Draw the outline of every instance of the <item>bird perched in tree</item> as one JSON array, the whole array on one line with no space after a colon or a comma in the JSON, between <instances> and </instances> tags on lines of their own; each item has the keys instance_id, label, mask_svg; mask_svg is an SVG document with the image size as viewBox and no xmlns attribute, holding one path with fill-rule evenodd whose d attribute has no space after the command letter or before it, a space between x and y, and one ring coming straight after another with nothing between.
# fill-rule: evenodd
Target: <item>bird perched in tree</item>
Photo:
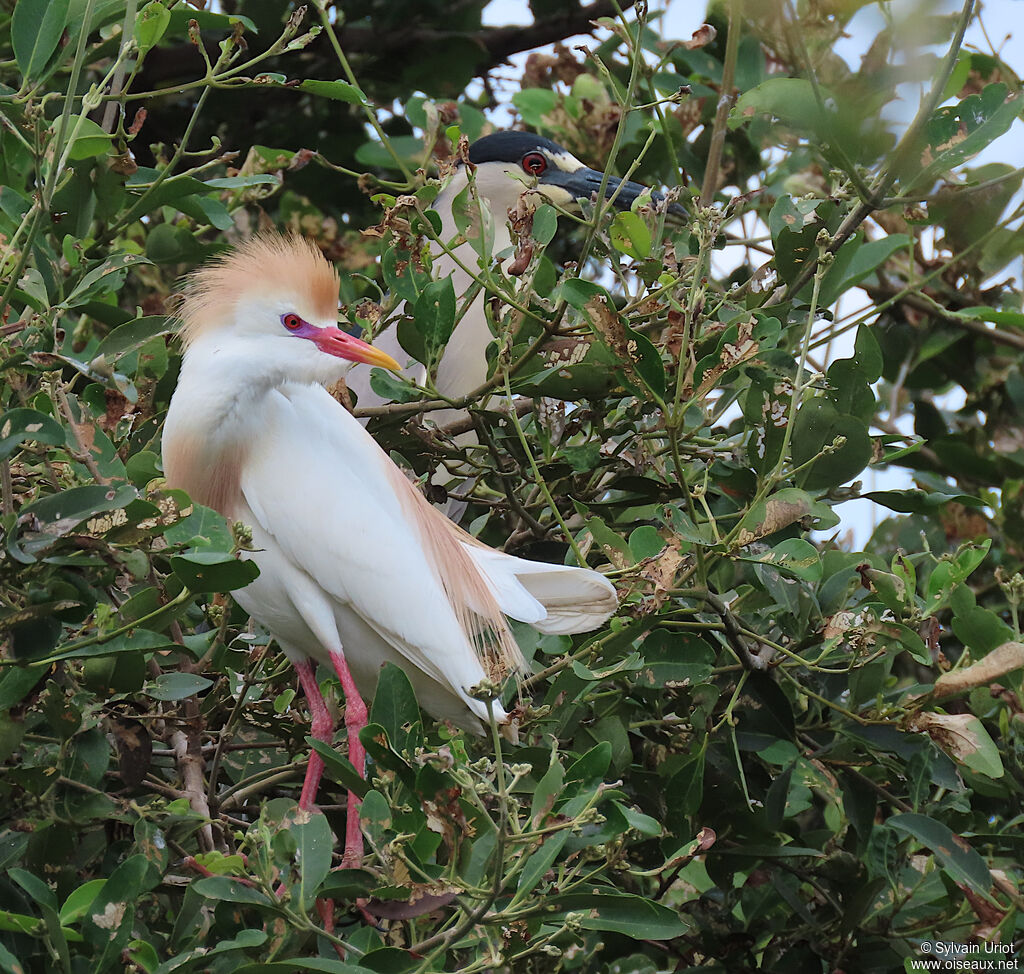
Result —
<instances>
[{"instance_id":1,"label":"bird perched in tree","mask_svg":"<svg viewBox=\"0 0 1024 974\"><path fill-rule=\"evenodd\" d=\"M268 628L294 664L311 710L313 736L329 742L334 728L315 679L316 663L329 663L338 675L345 697L350 761L363 774L364 753L357 734L367 718L363 697L372 694L381 664L391 661L405 669L426 711L475 731L487 720L487 706L469 691L486 678L499 683L519 669L523 661L505 615L550 633L570 633L598 628L616 608L615 588L597 571L523 560L482 545L433 508L356 420L326 391L353 361L397 369L394 359L337 328L339 277L313 244L300 238L262 234L200 268L188 279L179 313L185 354L163 432L163 460L168 485L185 489L193 499L253 528L251 557L261 570L258 579L234 595L241 606ZM357 800L350 793L345 861L358 861L362 847ZM313 805L323 767L322 758L311 755L299 803ZM497 701L492 705L499 723L509 716Z\"/></svg>"},{"instance_id":2,"label":"bird perched in tree","mask_svg":"<svg viewBox=\"0 0 1024 974\"><path fill-rule=\"evenodd\" d=\"M589 168L559 144L529 132L507 131L487 135L472 144L468 156L473 169L472 177L480 202L489 208L493 227L492 257L511 247L507 211L516 207L521 195L530 190L565 209L576 209L580 199L590 200L605 181L605 194L618 209L629 209L642 193L650 192L653 204L664 205L666 196L635 182L622 180ZM438 364L435 386L447 398L461 398L481 386L487 377L486 347L493 338L484 313L485 292L479 293L457 325ZM473 278L463 267L475 270L480 259L471 242L462 242L451 251L454 256L435 248L433 277L452 277L456 297L467 293ZM440 239L448 244L458 234L452 205L469 184L469 168L460 163L448 184L441 190L432 207L441 217ZM358 397L357 406L379 406L384 400L370 386L370 368L356 366L346 374L346 384ZM374 337L374 345L404 363L409 357L398 342L397 329L391 328ZM426 374L424 366L404 370L409 377L422 384ZM444 409L431 415L440 426L458 413ZM687 213L678 203L667 203L667 210L675 220Z\"/></svg>"}]
</instances>

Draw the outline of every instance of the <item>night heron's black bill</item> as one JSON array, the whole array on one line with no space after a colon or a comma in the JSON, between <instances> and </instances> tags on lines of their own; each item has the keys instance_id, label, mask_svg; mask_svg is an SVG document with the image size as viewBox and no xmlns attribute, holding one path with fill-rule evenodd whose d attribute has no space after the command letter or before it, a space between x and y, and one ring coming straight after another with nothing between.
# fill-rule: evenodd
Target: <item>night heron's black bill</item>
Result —
<instances>
[{"instance_id":1,"label":"night heron's black bill","mask_svg":"<svg viewBox=\"0 0 1024 974\"><path fill-rule=\"evenodd\" d=\"M545 172L542 182L560 186L577 199L590 199L592 195L598 192L605 177L604 173L586 167L570 172L560 171L552 168ZM612 198L614 193L613 203L618 209L627 210L642 193L649 192L653 204L660 204L666 199L665 195L636 182L624 180L608 175L605 190L605 198ZM686 218L688 212L679 204L674 202L668 205L667 213L674 224Z\"/></svg>"}]
</instances>

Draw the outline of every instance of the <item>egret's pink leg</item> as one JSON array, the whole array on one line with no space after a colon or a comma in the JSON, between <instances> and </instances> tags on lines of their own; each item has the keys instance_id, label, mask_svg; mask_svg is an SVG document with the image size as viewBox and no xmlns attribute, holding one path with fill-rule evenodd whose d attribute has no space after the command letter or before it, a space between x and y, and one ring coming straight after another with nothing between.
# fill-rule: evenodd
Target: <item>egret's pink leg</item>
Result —
<instances>
[{"instance_id":1,"label":"egret's pink leg","mask_svg":"<svg viewBox=\"0 0 1024 974\"><path fill-rule=\"evenodd\" d=\"M352 677L343 654L332 652L330 658L341 683L345 697L345 722L348 734L348 758L361 778L365 776L365 750L359 738L359 731L367 725L368 715L366 706ZM363 839L360 824L360 799L349 791L346 826L346 840L342 863L345 867L358 867L363 862Z\"/></svg>"},{"instance_id":2,"label":"egret's pink leg","mask_svg":"<svg viewBox=\"0 0 1024 974\"><path fill-rule=\"evenodd\" d=\"M323 741L328 744L332 743L334 724L318 685L315 674L315 664L307 659L294 663L298 677L312 714L311 734L315 739ZM301 808L310 809L314 804L324 767L324 760L313 750L308 760L307 770L299 802Z\"/></svg>"}]
</instances>

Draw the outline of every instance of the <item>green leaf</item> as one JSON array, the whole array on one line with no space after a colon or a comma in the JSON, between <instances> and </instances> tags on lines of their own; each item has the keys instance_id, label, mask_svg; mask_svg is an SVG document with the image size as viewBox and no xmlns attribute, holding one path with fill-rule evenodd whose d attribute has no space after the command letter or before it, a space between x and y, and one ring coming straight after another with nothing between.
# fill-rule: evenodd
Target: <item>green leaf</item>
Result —
<instances>
[{"instance_id":1,"label":"green leaf","mask_svg":"<svg viewBox=\"0 0 1024 974\"><path fill-rule=\"evenodd\" d=\"M562 454L564 458L575 472L593 471L597 466L600 459L601 444L597 442L586 443L586 444L566 446L562 448Z\"/></svg>"},{"instance_id":2,"label":"green leaf","mask_svg":"<svg viewBox=\"0 0 1024 974\"><path fill-rule=\"evenodd\" d=\"M912 239L905 234L890 234L878 240L865 241L858 235L844 245L836 256L836 261L822 283L819 295L820 307L827 307L833 304L838 298L870 276L896 253L907 248ZM849 249L850 257L840 263L840 256ZM868 327L861 327L857 333L869 333Z\"/></svg>"},{"instance_id":3,"label":"green leaf","mask_svg":"<svg viewBox=\"0 0 1024 974\"><path fill-rule=\"evenodd\" d=\"M935 176L955 168L984 149L1008 130L1020 113L1020 102L1018 94L1011 94L1007 86L1001 82L987 85L980 93L970 95L957 105L940 107L925 126L929 145L924 148L920 162L924 165L910 172L911 178L907 185L930 183Z\"/></svg>"},{"instance_id":4,"label":"green leaf","mask_svg":"<svg viewBox=\"0 0 1024 974\"><path fill-rule=\"evenodd\" d=\"M369 716L370 722L379 724L384 727L390 740L399 752L403 749L407 735L406 726L416 722L421 718L413 688L406 673L399 667L391 663L385 663L380 673Z\"/></svg>"},{"instance_id":5,"label":"green leaf","mask_svg":"<svg viewBox=\"0 0 1024 974\"><path fill-rule=\"evenodd\" d=\"M975 657L979 658L1001 645L1014 639L1015 633L995 612L976 605L960 610L953 601L954 615L952 622L953 632L972 652Z\"/></svg>"},{"instance_id":6,"label":"green leaf","mask_svg":"<svg viewBox=\"0 0 1024 974\"><path fill-rule=\"evenodd\" d=\"M235 225L231 213L221 200L206 196L190 196L180 201L179 205L182 211L192 218L200 227L208 223L219 230L229 230ZM191 246L179 248L188 261L188 252L200 253L198 249ZM147 240L147 254L152 257L149 246Z\"/></svg>"},{"instance_id":7,"label":"green leaf","mask_svg":"<svg viewBox=\"0 0 1024 974\"><path fill-rule=\"evenodd\" d=\"M374 974L414 974L418 971L420 966L416 958L407 951L397 947L386 946L373 948L360 958L360 970L374 972Z\"/></svg>"},{"instance_id":8,"label":"green leaf","mask_svg":"<svg viewBox=\"0 0 1024 974\"><path fill-rule=\"evenodd\" d=\"M532 797L530 819L534 828L539 828L547 816L551 812L563 786L564 778L564 770L558 759L557 750L553 750L548 769L537 784Z\"/></svg>"},{"instance_id":9,"label":"green leaf","mask_svg":"<svg viewBox=\"0 0 1024 974\"><path fill-rule=\"evenodd\" d=\"M169 26L171 17L170 12L166 6L156 0L152 0L137 15L135 26L135 39L138 44L140 55L143 55L159 42Z\"/></svg>"},{"instance_id":10,"label":"green leaf","mask_svg":"<svg viewBox=\"0 0 1024 974\"><path fill-rule=\"evenodd\" d=\"M538 886L559 855L570 836L569 830L565 829L544 838L540 846L528 856L518 882L517 892L512 901L513 906L529 897L538 893Z\"/></svg>"},{"instance_id":11,"label":"green leaf","mask_svg":"<svg viewBox=\"0 0 1024 974\"><path fill-rule=\"evenodd\" d=\"M308 974L367 974L368 969L362 966L350 964L334 958L312 957L305 957L286 960L264 961L248 964L232 969L232 974Z\"/></svg>"},{"instance_id":12,"label":"green leaf","mask_svg":"<svg viewBox=\"0 0 1024 974\"><path fill-rule=\"evenodd\" d=\"M664 394L666 387L665 372L660 353L647 336L626 326L624 332L628 352L632 358L634 368L648 391L660 399Z\"/></svg>"},{"instance_id":13,"label":"green leaf","mask_svg":"<svg viewBox=\"0 0 1024 974\"><path fill-rule=\"evenodd\" d=\"M792 456L795 466L810 465L796 477L801 486L814 490L844 484L861 472L871 459L872 445L865 422L853 416L840 413L828 399L816 398L804 403L797 413L792 439ZM846 439L841 445L832 446L839 436Z\"/></svg>"},{"instance_id":14,"label":"green leaf","mask_svg":"<svg viewBox=\"0 0 1024 974\"><path fill-rule=\"evenodd\" d=\"M369 896L372 890L379 885L379 881L372 873L359 869L342 868L330 871L317 892L319 896L335 899L353 900Z\"/></svg>"},{"instance_id":15,"label":"green leaf","mask_svg":"<svg viewBox=\"0 0 1024 974\"><path fill-rule=\"evenodd\" d=\"M952 559L943 559L936 564L928 578L925 595L926 599L925 614L930 615L946 604L956 587L967 579L983 562L992 544L992 538L987 538L979 545L962 545Z\"/></svg>"},{"instance_id":16,"label":"green leaf","mask_svg":"<svg viewBox=\"0 0 1024 974\"><path fill-rule=\"evenodd\" d=\"M645 638L640 648L643 659L641 667L632 681L639 687L661 688L670 684L676 686L694 686L709 680L715 660L715 654L708 643L693 634L667 631L663 629L656 629Z\"/></svg>"},{"instance_id":17,"label":"green leaf","mask_svg":"<svg viewBox=\"0 0 1024 974\"><path fill-rule=\"evenodd\" d=\"M589 750L569 767L565 774L565 783L580 782L585 786L600 783L606 775L610 765L612 754L612 748L609 742L603 741Z\"/></svg>"},{"instance_id":18,"label":"green leaf","mask_svg":"<svg viewBox=\"0 0 1024 974\"><path fill-rule=\"evenodd\" d=\"M27 666L9 667L0 677L0 711L6 711L22 700L40 681L42 675L39 669Z\"/></svg>"},{"instance_id":19,"label":"green leaf","mask_svg":"<svg viewBox=\"0 0 1024 974\"><path fill-rule=\"evenodd\" d=\"M128 321L114 329L105 336L97 347L89 364L92 370L101 370L108 367L125 355L138 350L154 338L163 336L173 331L171 318L163 316L147 316Z\"/></svg>"},{"instance_id":20,"label":"green leaf","mask_svg":"<svg viewBox=\"0 0 1024 974\"><path fill-rule=\"evenodd\" d=\"M557 903L560 912L575 912L580 914L580 923L583 929L621 933L638 940L668 940L688 934L692 930L690 923L681 918L675 911L640 896L612 892L606 893L580 893L559 897Z\"/></svg>"},{"instance_id":21,"label":"green leaf","mask_svg":"<svg viewBox=\"0 0 1024 974\"><path fill-rule=\"evenodd\" d=\"M188 554L172 557L169 562L175 574L192 592L226 592L245 587L260 574L256 562L250 559L239 559L226 552L200 550Z\"/></svg>"},{"instance_id":22,"label":"green leaf","mask_svg":"<svg viewBox=\"0 0 1024 974\"><path fill-rule=\"evenodd\" d=\"M161 674L153 680L147 683L142 692L155 699L167 701L181 700L207 689L213 685L213 681L199 675L180 672L170 672Z\"/></svg>"},{"instance_id":23,"label":"green leaf","mask_svg":"<svg viewBox=\"0 0 1024 974\"><path fill-rule=\"evenodd\" d=\"M603 297L610 307L614 307L606 290L597 284L577 278L570 278L562 281L556 291L557 296L578 310L582 310L589 300L595 297Z\"/></svg>"},{"instance_id":24,"label":"green leaf","mask_svg":"<svg viewBox=\"0 0 1024 974\"><path fill-rule=\"evenodd\" d=\"M171 11L171 22L170 31L176 34L185 34L188 29L189 21L195 20L202 31L213 30L231 31L236 24L241 24L247 31L257 34L258 30L255 22L247 16L236 14L226 14L208 10L196 9L191 6L177 8Z\"/></svg>"},{"instance_id":25,"label":"green leaf","mask_svg":"<svg viewBox=\"0 0 1024 974\"><path fill-rule=\"evenodd\" d=\"M145 251L147 260L156 264L173 264L187 262L199 257L201 252L191 231L185 226L169 223L161 223L151 229L146 238ZM176 205L183 211L190 209L198 198L192 196L176 200ZM148 209L156 209L155 200Z\"/></svg>"},{"instance_id":26,"label":"green leaf","mask_svg":"<svg viewBox=\"0 0 1024 974\"><path fill-rule=\"evenodd\" d=\"M545 246L552 240L557 229L558 214L554 207L548 204L541 204L534 213L531 235L540 245Z\"/></svg>"},{"instance_id":27,"label":"green leaf","mask_svg":"<svg viewBox=\"0 0 1024 974\"><path fill-rule=\"evenodd\" d=\"M136 266L148 264L152 262L141 255L130 253L119 253L108 257L84 275L60 307L67 309L79 307L96 294L105 292L109 293L116 288L119 281L123 280L123 276L111 277Z\"/></svg>"},{"instance_id":28,"label":"green leaf","mask_svg":"<svg viewBox=\"0 0 1024 974\"><path fill-rule=\"evenodd\" d=\"M99 124L88 118L82 118L75 123L69 158L76 161L94 157L104 154L110 149L112 142L112 136L106 132Z\"/></svg>"},{"instance_id":29,"label":"green leaf","mask_svg":"<svg viewBox=\"0 0 1024 974\"><path fill-rule=\"evenodd\" d=\"M367 98L363 91L356 86L342 80L326 81L311 79L305 79L297 86L301 90L306 91L316 96L351 104L363 105L367 104Z\"/></svg>"},{"instance_id":30,"label":"green leaf","mask_svg":"<svg viewBox=\"0 0 1024 974\"><path fill-rule=\"evenodd\" d=\"M145 205L141 212L152 212L161 206L175 203L185 197L208 192L207 185L194 177L189 175L173 176L160 180L164 174L160 171L146 167L141 167L126 180L125 188L131 191L137 203L140 197L134 194L141 194L145 196ZM153 227L151 232L155 232L158 227Z\"/></svg>"},{"instance_id":31,"label":"green leaf","mask_svg":"<svg viewBox=\"0 0 1024 974\"><path fill-rule=\"evenodd\" d=\"M87 912L90 906L107 883L107 879L101 878L89 881L78 887L70 893L61 907L59 913L60 922L65 925L69 925L82 918Z\"/></svg>"},{"instance_id":32,"label":"green leaf","mask_svg":"<svg viewBox=\"0 0 1024 974\"><path fill-rule=\"evenodd\" d=\"M422 364L428 364L428 359L424 337L412 319L403 316L396 325L398 341L404 351L416 361Z\"/></svg>"},{"instance_id":33,"label":"green leaf","mask_svg":"<svg viewBox=\"0 0 1024 974\"><path fill-rule=\"evenodd\" d=\"M637 260L643 260L650 256L652 243L651 234L644 220L638 215L629 211L623 211L616 214L610 226L609 233L613 246L618 250Z\"/></svg>"},{"instance_id":34,"label":"green leaf","mask_svg":"<svg viewBox=\"0 0 1024 974\"><path fill-rule=\"evenodd\" d=\"M413 316L416 327L423 337L428 363L437 362L455 327L456 311L456 299L451 276L438 281L431 281L424 287L413 307Z\"/></svg>"},{"instance_id":35,"label":"green leaf","mask_svg":"<svg viewBox=\"0 0 1024 974\"><path fill-rule=\"evenodd\" d=\"M42 932L44 925L42 921L36 917L0 909L0 930L17 933L25 933L31 935L38 935Z\"/></svg>"},{"instance_id":36,"label":"green leaf","mask_svg":"<svg viewBox=\"0 0 1024 974\"><path fill-rule=\"evenodd\" d=\"M953 756L972 770L996 780L1004 775L1004 768L998 748L981 721L975 715L954 715L962 720L962 724L957 730L959 741Z\"/></svg>"},{"instance_id":37,"label":"green leaf","mask_svg":"<svg viewBox=\"0 0 1024 974\"><path fill-rule=\"evenodd\" d=\"M963 494L948 494L937 491L926 491L918 489L877 491L865 493L861 496L896 512L905 513L923 514L932 512L951 502L974 508L984 507L984 503L980 498Z\"/></svg>"},{"instance_id":38,"label":"green leaf","mask_svg":"<svg viewBox=\"0 0 1024 974\"><path fill-rule=\"evenodd\" d=\"M194 505L191 513L167 528L163 535L168 545L186 545L198 547L210 547L220 551L226 551L233 545L231 530L224 516L212 509L201 505Z\"/></svg>"},{"instance_id":39,"label":"green leaf","mask_svg":"<svg viewBox=\"0 0 1024 974\"><path fill-rule=\"evenodd\" d=\"M135 903L146 887L150 864L144 855L136 854L126 859L115 868L102 889L90 905L83 920L82 929L85 938L100 954L95 970L104 970L109 958L118 957L129 938L135 922Z\"/></svg>"},{"instance_id":40,"label":"green leaf","mask_svg":"<svg viewBox=\"0 0 1024 974\"><path fill-rule=\"evenodd\" d=\"M881 377L884 365L883 355L877 339L871 327L862 324L858 329L855 341L855 359L865 378L868 383L874 383Z\"/></svg>"},{"instance_id":41,"label":"green leaf","mask_svg":"<svg viewBox=\"0 0 1024 974\"><path fill-rule=\"evenodd\" d=\"M104 734L94 728L75 735L66 754L66 759L63 763L63 772L67 778L94 788L99 786L109 766L110 758L110 746Z\"/></svg>"},{"instance_id":42,"label":"green leaf","mask_svg":"<svg viewBox=\"0 0 1024 974\"><path fill-rule=\"evenodd\" d=\"M50 416L29 408L18 407L5 413L0 418L0 459L4 459L12 455L23 442L31 441L53 445L64 445L66 438L64 428Z\"/></svg>"},{"instance_id":43,"label":"green leaf","mask_svg":"<svg viewBox=\"0 0 1024 974\"><path fill-rule=\"evenodd\" d=\"M177 974L177 972L220 971L236 974L243 970L252 973L258 969L261 973L278 971L275 962L254 965L245 962L245 958L232 958L228 965L210 963L212 958L240 951L244 951L251 955L254 949L266 943L268 936L263 930L243 929L231 940L218 939L213 947L202 946L202 935L199 939L200 945L185 953L172 958L153 971L147 971L147 974ZM192 908L197 910L205 906L192 885L185 891ZM292 967L282 968L290 973ZM241 961L242 967L234 966Z\"/></svg>"},{"instance_id":44,"label":"green leaf","mask_svg":"<svg viewBox=\"0 0 1024 974\"><path fill-rule=\"evenodd\" d=\"M22 522L31 524L31 529L26 529L19 539L13 532L8 540L8 550L18 561L29 563L35 560L35 555L44 551L59 538L71 532L83 522L99 514L121 509L139 496L135 487L112 487L96 485L86 485L68 489L33 502L20 510ZM28 513L34 516L29 522L25 517Z\"/></svg>"},{"instance_id":45,"label":"green leaf","mask_svg":"<svg viewBox=\"0 0 1024 974\"><path fill-rule=\"evenodd\" d=\"M383 836L385 831L391 827L392 819L392 813L391 806L386 798L379 792L375 790L369 790L363 798L360 808L360 821L363 828L377 843Z\"/></svg>"},{"instance_id":46,"label":"green leaf","mask_svg":"<svg viewBox=\"0 0 1024 974\"><path fill-rule=\"evenodd\" d=\"M544 126L544 116L554 109L558 98L555 92L547 88L531 87L521 89L513 94L512 99L513 104L519 112L526 124L535 127Z\"/></svg>"},{"instance_id":47,"label":"green leaf","mask_svg":"<svg viewBox=\"0 0 1024 974\"><path fill-rule=\"evenodd\" d=\"M949 312L959 318L970 321L975 320L986 321L1002 325L1008 325L1020 329L1024 329L1024 314L1018 311L1004 310L983 306L975 306L968 308Z\"/></svg>"},{"instance_id":48,"label":"green leaf","mask_svg":"<svg viewBox=\"0 0 1024 974\"><path fill-rule=\"evenodd\" d=\"M238 904L268 907L275 905L266 895L256 889L228 876L210 876L195 881L190 885L204 898Z\"/></svg>"},{"instance_id":49,"label":"green leaf","mask_svg":"<svg viewBox=\"0 0 1024 974\"><path fill-rule=\"evenodd\" d=\"M0 970L5 974L25 974L26 969L17 958L4 946L0 943Z\"/></svg>"},{"instance_id":50,"label":"green leaf","mask_svg":"<svg viewBox=\"0 0 1024 974\"><path fill-rule=\"evenodd\" d=\"M11 40L18 68L26 80L36 78L56 50L68 21L69 0L20 0L15 6L10 24Z\"/></svg>"},{"instance_id":51,"label":"green leaf","mask_svg":"<svg viewBox=\"0 0 1024 974\"><path fill-rule=\"evenodd\" d=\"M928 816L915 813L903 813L890 816L884 824L890 829L912 836L921 844L930 849L941 867L954 882L968 885L978 894L989 900L992 880L988 867L981 855L955 834L944 824Z\"/></svg>"},{"instance_id":52,"label":"green leaf","mask_svg":"<svg viewBox=\"0 0 1024 974\"><path fill-rule=\"evenodd\" d=\"M695 815L699 809L703 798L703 789L706 748L701 748L693 758L685 763L669 780L665 787L666 804L673 816L691 817Z\"/></svg>"},{"instance_id":53,"label":"green leaf","mask_svg":"<svg viewBox=\"0 0 1024 974\"><path fill-rule=\"evenodd\" d=\"M729 127L735 129L754 116L760 114L768 114L800 128L819 128L823 122L822 111L810 81L796 78L774 77L766 80L741 95L729 114Z\"/></svg>"},{"instance_id":54,"label":"green leaf","mask_svg":"<svg viewBox=\"0 0 1024 974\"><path fill-rule=\"evenodd\" d=\"M390 401L402 403L412 402L423 397L423 391L409 382L382 368L372 368L370 376L370 385L372 390L386 401Z\"/></svg>"},{"instance_id":55,"label":"green leaf","mask_svg":"<svg viewBox=\"0 0 1024 974\"><path fill-rule=\"evenodd\" d=\"M630 828L645 836L656 837L665 834L665 829L659 821L653 817L640 812L634 807L625 805L620 802L614 802L615 806L622 814Z\"/></svg>"},{"instance_id":56,"label":"green leaf","mask_svg":"<svg viewBox=\"0 0 1024 974\"><path fill-rule=\"evenodd\" d=\"M23 869L18 868L9 870L8 877L19 885L39 907L56 909L57 904L55 896L46 883L32 873Z\"/></svg>"},{"instance_id":57,"label":"green leaf","mask_svg":"<svg viewBox=\"0 0 1024 974\"><path fill-rule=\"evenodd\" d=\"M611 551L619 551L628 558L632 558L632 554L626 541L607 526L603 520L597 517L587 517L585 522L588 529L596 542Z\"/></svg>"},{"instance_id":58,"label":"green leaf","mask_svg":"<svg viewBox=\"0 0 1024 974\"><path fill-rule=\"evenodd\" d=\"M809 581L817 581L821 579L823 570L818 549L807 541L797 538L790 538L779 543L768 552L756 558L744 558L743 560L770 565L786 574Z\"/></svg>"},{"instance_id":59,"label":"green leaf","mask_svg":"<svg viewBox=\"0 0 1024 974\"><path fill-rule=\"evenodd\" d=\"M324 814L318 811L296 808L286 814L281 825L288 830L295 841L299 872L298 894L303 911L312 910L320 886L330 871L333 838L329 824Z\"/></svg>"},{"instance_id":60,"label":"green leaf","mask_svg":"<svg viewBox=\"0 0 1024 974\"><path fill-rule=\"evenodd\" d=\"M657 530L653 525L642 525L632 531L628 540L628 546L634 558L638 561L658 555L665 548L666 543Z\"/></svg>"},{"instance_id":61,"label":"green leaf","mask_svg":"<svg viewBox=\"0 0 1024 974\"><path fill-rule=\"evenodd\" d=\"M135 628L129 633L109 639L99 639L84 646L77 646L73 644L68 648L61 648L47 659L54 662L65 659L78 659L108 657L124 653L138 653L180 648L170 636L140 628Z\"/></svg>"},{"instance_id":62,"label":"green leaf","mask_svg":"<svg viewBox=\"0 0 1024 974\"><path fill-rule=\"evenodd\" d=\"M278 186L280 181L275 176L267 174L252 174L248 175L242 175L219 177L215 177L205 181L204 186L211 189L246 189L262 185L269 186Z\"/></svg>"},{"instance_id":63,"label":"green leaf","mask_svg":"<svg viewBox=\"0 0 1024 974\"><path fill-rule=\"evenodd\" d=\"M130 960L143 974L149 974L156 971L160 964L160 958L155 948L148 942L136 939L129 942L122 955L126 960Z\"/></svg>"},{"instance_id":64,"label":"green leaf","mask_svg":"<svg viewBox=\"0 0 1024 974\"><path fill-rule=\"evenodd\" d=\"M369 783L357 773L353 765L334 750L328 743L307 736L307 742L325 761L325 772L330 777L361 798L371 787Z\"/></svg>"},{"instance_id":65,"label":"green leaf","mask_svg":"<svg viewBox=\"0 0 1024 974\"><path fill-rule=\"evenodd\" d=\"M573 660L571 668L573 673L585 681L602 681L624 673L637 671L642 667L643 663L638 653L634 652L614 661L607 666L594 669L586 666L578 660Z\"/></svg>"}]
</instances>

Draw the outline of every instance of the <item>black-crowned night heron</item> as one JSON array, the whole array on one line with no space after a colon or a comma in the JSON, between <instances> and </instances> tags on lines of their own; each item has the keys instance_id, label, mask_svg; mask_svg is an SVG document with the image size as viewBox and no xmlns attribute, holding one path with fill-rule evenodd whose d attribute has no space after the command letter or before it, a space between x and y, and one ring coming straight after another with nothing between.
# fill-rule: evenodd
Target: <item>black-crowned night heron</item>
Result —
<instances>
[{"instance_id":1,"label":"black-crowned night heron","mask_svg":"<svg viewBox=\"0 0 1024 974\"><path fill-rule=\"evenodd\" d=\"M490 208L494 232L491 260L511 248L508 214L525 192L537 193L564 209L577 209L579 200L590 200L605 182L605 194L618 209L628 209L641 193L650 192L653 204L663 204L665 196L636 182L622 180L587 167L566 149L549 139L527 132L507 131L484 136L470 146L469 159L474 168L473 179L480 201ZM461 398L481 386L487 378L486 348L493 338L484 313L485 294L481 291L454 330L436 370L436 389L446 398ZM459 262L446 252L434 252L434 278L451 276L457 298L465 294L473 279L459 264L471 269L478 268L480 258L469 241L452 249ZM458 235L452 205L469 184L468 168L461 163L432 206L442 219L441 239L448 242ZM355 366L345 379L361 407L381 405L384 401L369 385L370 367ZM394 327L374 336L374 344L405 364L410 359L399 343ZM425 367L413 365L403 373L418 383L425 379ZM440 426L457 415L457 411L443 410L430 416ZM686 214L683 208L672 202L668 210L675 218Z\"/></svg>"}]
</instances>

